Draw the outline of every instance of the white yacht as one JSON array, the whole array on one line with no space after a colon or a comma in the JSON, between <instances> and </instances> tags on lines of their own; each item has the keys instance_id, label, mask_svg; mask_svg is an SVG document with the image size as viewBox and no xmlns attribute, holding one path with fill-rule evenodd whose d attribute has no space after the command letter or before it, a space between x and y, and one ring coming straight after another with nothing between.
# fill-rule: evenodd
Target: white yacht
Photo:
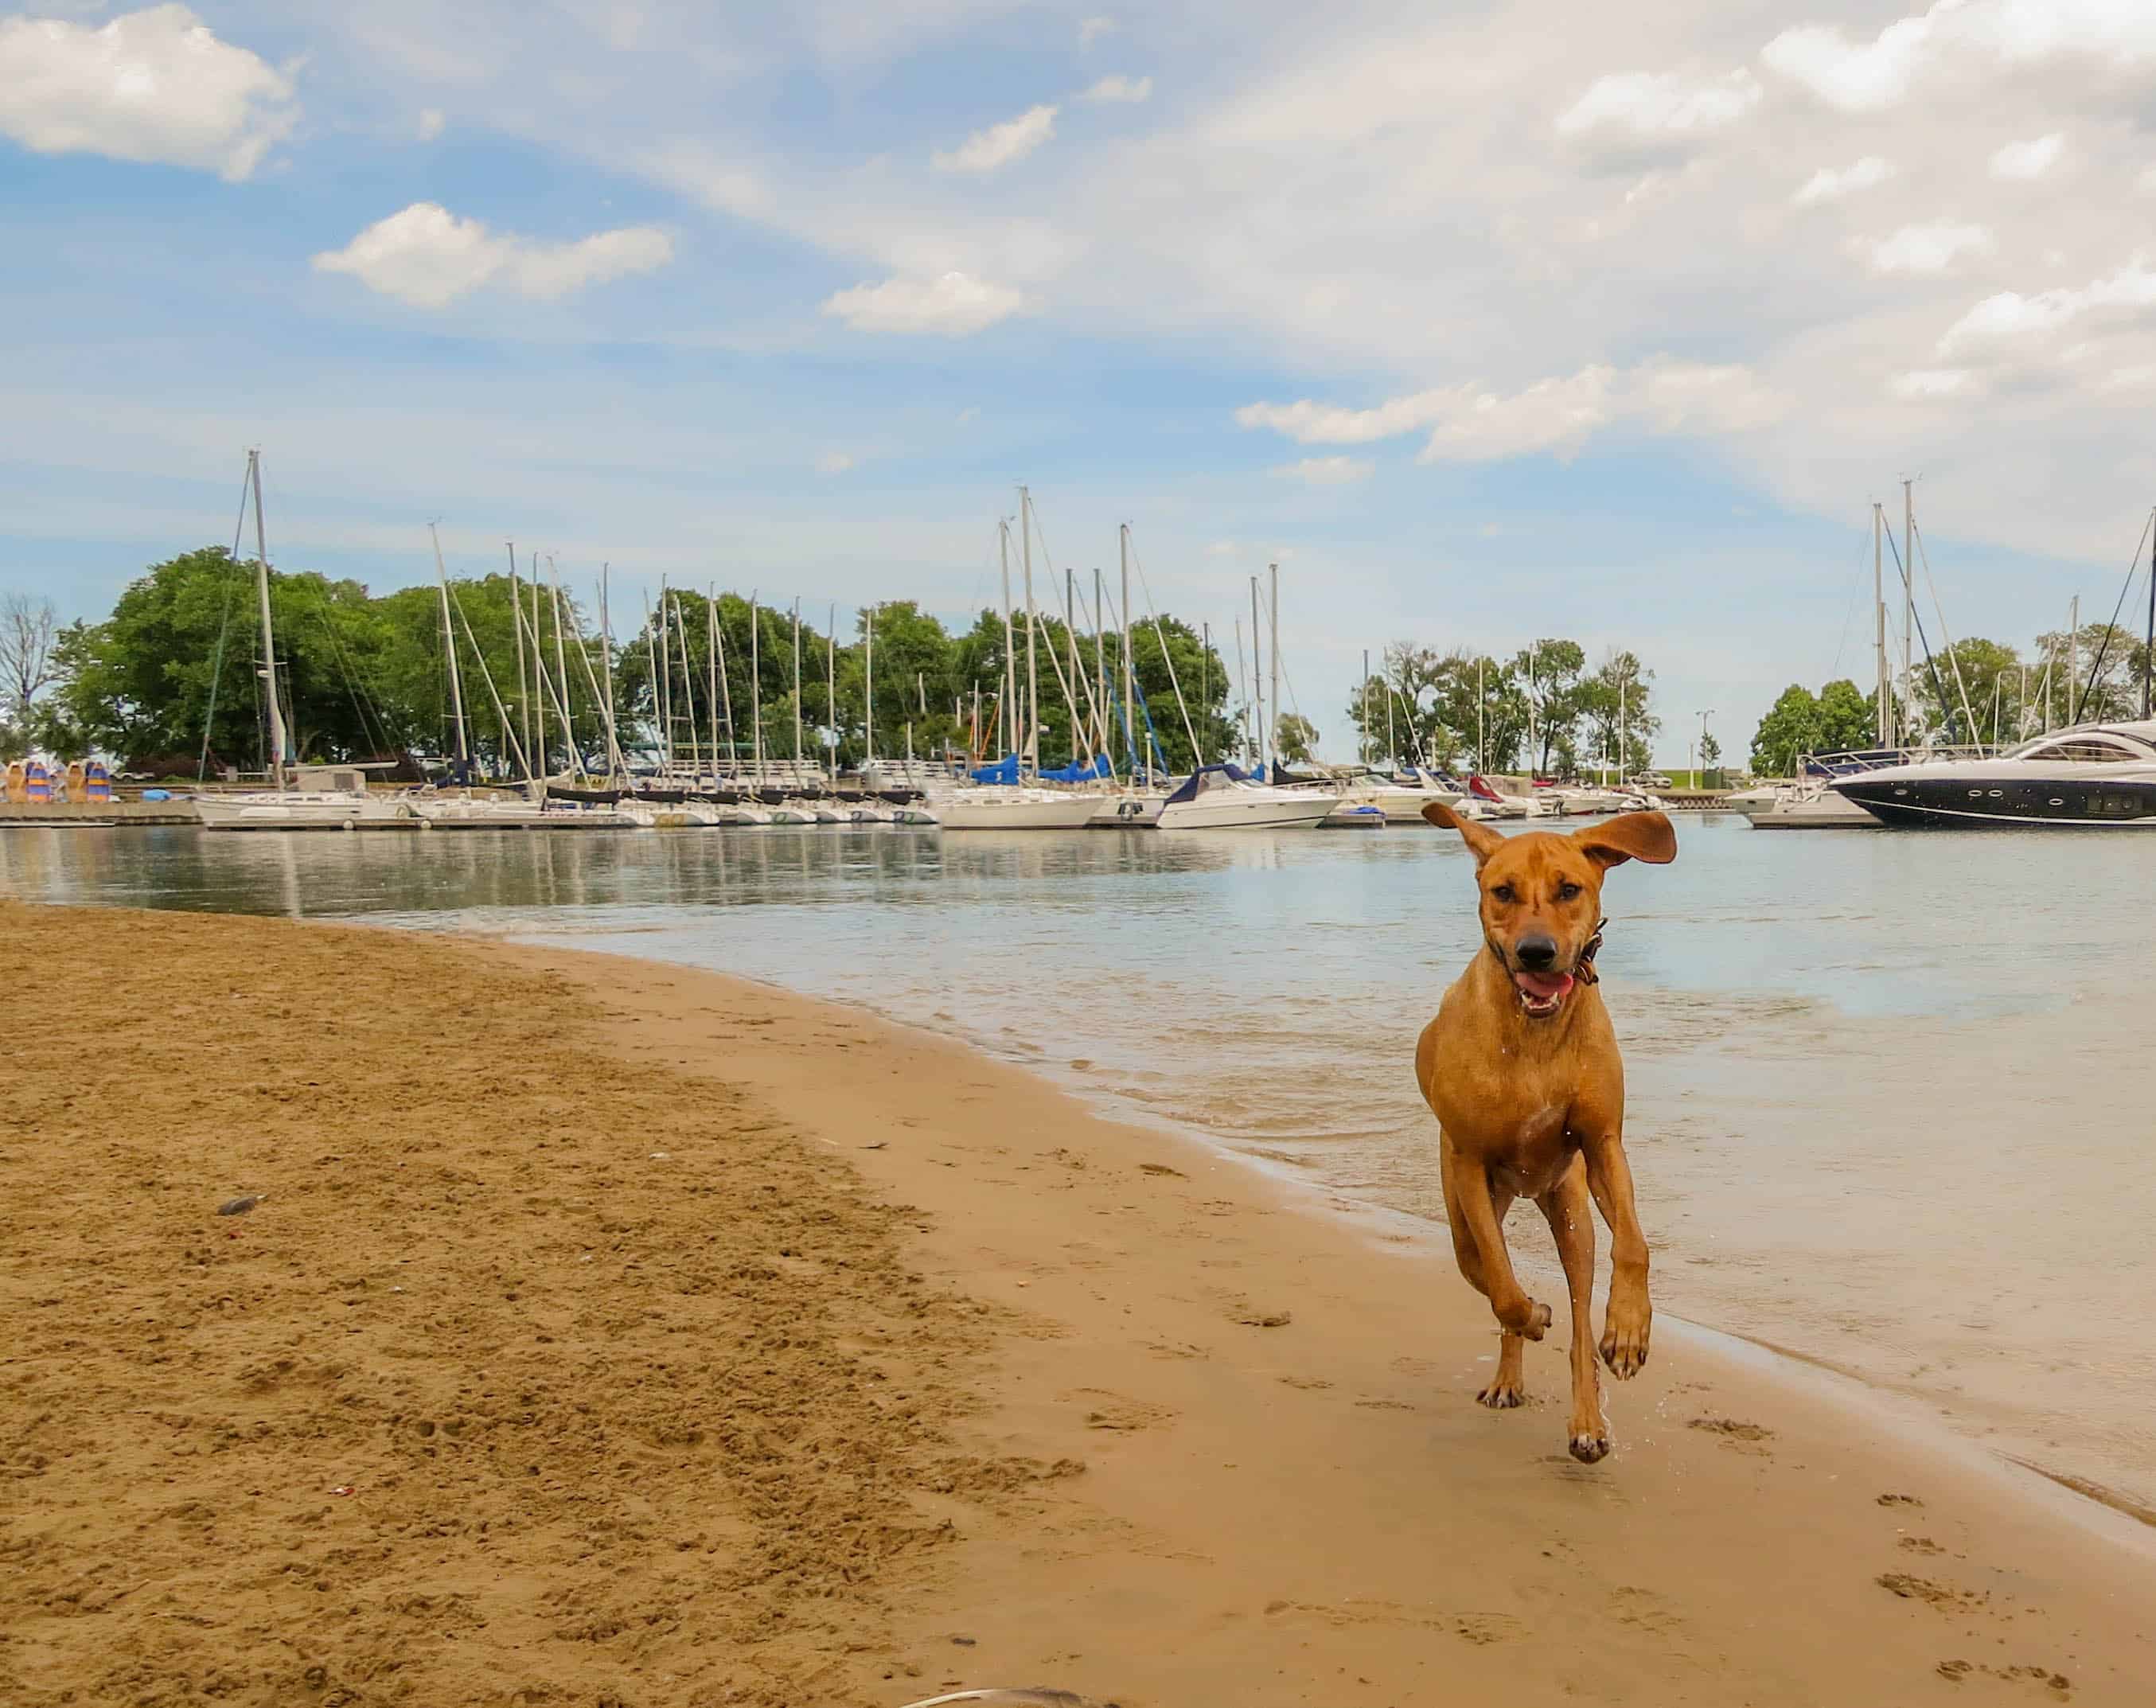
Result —
<instances>
[{"instance_id":1,"label":"white yacht","mask_svg":"<svg viewBox=\"0 0 2156 1708\"><path fill-rule=\"evenodd\" d=\"M1129 789L1096 797L1096 809L1087 822L1091 828L1156 828L1159 814L1168 798L1167 790Z\"/></svg>"},{"instance_id":2,"label":"white yacht","mask_svg":"<svg viewBox=\"0 0 2156 1708\"><path fill-rule=\"evenodd\" d=\"M301 766L292 767L294 787L198 796L192 804L204 828L223 831L273 829L353 829L389 827L408 822L412 816L407 803L393 797L368 793L364 772L353 766Z\"/></svg>"},{"instance_id":3,"label":"white yacht","mask_svg":"<svg viewBox=\"0 0 2156 1708\"><path fill-rule=\"evenodd\" d=\"M1882 767L1829 779L1825 785L1845 805L1895 827L1989 828L2021 827L2156 829L2156 721L2087 724L2046 734L1997 757L1945 759Z\"/></svg>"},{"instance_id":4,"label":"white yacht","mask_svg":"<svg viewBox=\"0 0 2156 1708\"><path fill-rule=\"evenodd\" d=\"M1815 779L1775 786L1770 789L1747 791L1742 797L1732 797L1730 804L1743 812L1754 828L1876 828L1879 822L1870 812L1832 792L1826 780Z\"/></svg>"},{"instance_id":5,"label":"white yacht","mask_svg":"<svg viewBox=\"0 0 2156 1708\"><path fill-rule=\"evenodd\" d=\"M929 803L944 830L1025 829L1083 828L1098 809L1101 798L1092 794L1031 787L993 785L960 786L932 797Z\"/></svg>"},{"instance_id":6,"label":"white yacht","mask_svg":"<svg viewBox=\"0 0 2156 1708\"><path fill-rule=\"evenodd\" d=\"M1340 794L1307 787L1257 783L1233 765L1221 764L1201 767L1165 800L1157 823L1161 830L1312 828L1322 823L1342 803Z\"/></svg>"}]
</instances>

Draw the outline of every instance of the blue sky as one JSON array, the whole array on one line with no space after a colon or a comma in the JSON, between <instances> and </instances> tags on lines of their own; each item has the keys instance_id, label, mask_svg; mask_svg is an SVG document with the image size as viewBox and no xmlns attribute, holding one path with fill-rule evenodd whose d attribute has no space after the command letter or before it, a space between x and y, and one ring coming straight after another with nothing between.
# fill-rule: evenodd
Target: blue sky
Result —
<instances>
[{"instance_id":1,"label":"blue sky","mask_svg":"<svg viewBox=\"0 0 2156 1708\"><path fill-rule=\"evenodd\" d=\"M2081 592L2086 616L2107 608L2156 485L2141 425L2156 397L2156 8L2119 0L1951 0L1923 11L1843 3L1527 9L1178 0L1149 7L817 0L787 8L656 4L45 5L0 17L0 162L8 236L0 305L18 331L0 384L0 581L95 616L146 562L230 535L245 446L264 447L273 557L390 586L429 576L425 523L439 515L454 570L491 568L511 536L586 579L609 560L628 604L663 574L841 607L910 595L957 618L995 596L994 520L1030 484L1056 568L1113 567L1116 523L1130 521L1155 598L1225 636L1264 564L1280 561L1287 672L1336 754L1363 651L1399 639L1509 651L1541 633L1635 649L1656 671L1670 763L1706 706L1733 749L1787 681L1868 674L1868 507L1913 474L1946 629L2026 643Z\"/></svg>"}]
</instances>

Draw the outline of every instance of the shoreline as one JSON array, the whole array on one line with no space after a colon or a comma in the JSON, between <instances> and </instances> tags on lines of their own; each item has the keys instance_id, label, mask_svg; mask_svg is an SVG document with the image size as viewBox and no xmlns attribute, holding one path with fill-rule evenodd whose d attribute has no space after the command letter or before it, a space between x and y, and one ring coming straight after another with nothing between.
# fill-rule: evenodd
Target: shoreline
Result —
<instances>
[{"instance_id":1,"label":"shoreline","mask_svg":"<svg viewBox=\"0 0 2156 1708\"><path fill-rule=\"evenodd\" d=\"M1322 1197L1194 1134L1106 1120L1048 1080L940 1034L757 982L640 958L460 935L147 911L100 914L0 904L0 924L43 956L3 998L20 1045L97 1044L112 1078L192 1065L136 1100L72 1095L0 1126L12 1223L8 1307L40 1331L0 1364L13 1405L43 1410L8 1525L21 1546L0 1681L30 1704L147 1632L158 1664L264 1705L327 1679L356 1704L402 1675L432 1700L911 1704L948 1689L1044 1683L1137 1708L1448 1700L1488 1691L1515 1703L2136 1702L2156 1665L2156 1554L2145 1528L1924 1421L1862 1408L1763 1348L1668 1321L1647 1372L1609 1390L1617 1452L1591 1469L1564 1455L1562 1345L1529 1347L1527 1408L1490 1414L1471 1395L1496 1346L1486 1309L1425 1240L1352 1227ZM122 1396L193 1428L138 1443ZM196 1624L127 1598L154 1582L180 1587ZM204 1206L266 1184L264 1208L228 1226ZM213 1021L172 1032L175 1004Z\"/></svg>"},{"instance_id":2,"label":"shoreline","mask_svg":"<svg viewBox=\"0 0 2156 1708\"><path fill-rule=\"evenodd\" d=\"M1245 1172L1287 1198L1298 1211L1349 1228L1374 1245L1409 1244L1445 1277L1457 1279L1445 1224L1393 1206L1359 1198L1313 1177L1302 1166L1221 1138L1202 1126L1119 1105L1113 1094L1100 1090L1094 1072L1070 1072L1052 1059L1009 1051L957 1023L932 1023L896 1014L867 998L820 996L772 979L612 949L588 949L512 927L496 932L452 928L439 934L476 944L617 960L737 984L780 1001L826 1008L978 1056L1050 1087L1103 1122L1155 1132ZM1969 1418L1950 1423L1951 1413L1920 1393L1875 1381L1859 1369L1753 1334L1676 1314L1656 1304L1656 1324L1712 1349L1717 1359L1765 1360L1758 1368L1794 1390L1817 1393L1930 1438L1933 1445L1995 1475L2020 1498L2096 1526L2112 1542L2156 1559L2156 1509L2090 1476L2046 1466L2041 1460L1987 1444ZM1515 1245L1514 1261L1546 1297L1561 1295L1563 1285L1552 1251L1543 1249L1539 1226L1522 1223L1527 1238ZM1598 1224L1598 1302L1607 1280L1607 1230ZM408 928L352 920L354 927L397 931ZM605 928L591 934L617 937L629 933Z\"/></svg>"}]
</instances>

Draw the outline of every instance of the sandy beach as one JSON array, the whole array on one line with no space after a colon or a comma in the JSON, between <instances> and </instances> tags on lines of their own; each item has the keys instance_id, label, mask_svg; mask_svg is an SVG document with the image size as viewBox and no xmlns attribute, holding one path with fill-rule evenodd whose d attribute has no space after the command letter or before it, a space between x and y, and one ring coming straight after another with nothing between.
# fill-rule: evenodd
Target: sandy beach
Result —
<instances>
[{"instance_id":1,"label":"sandy beach","mask_svg":"<svg viewBox=\"0 0 2156 1708\"><path fill-rule=\"evenodd\" d=\"M1327 1213L1321 1199L1174 1135L1106 1121L1040 1080L944 1039L739 981L614 957L247 918L0 906L0 1013L15 1071L0 1120L5 1240L0 1694L9 1703L904 1704L968 1685L1054 1684L1130 1708L1363 1703L2141 1703L2156 1676L2156 1531L1784 1367L1663 1326L1648 1372L1610 1393L1618 1451L1593 1469L1564 1455L1562 1334L1529 1352L1530 1405L1493 1414L1471 1400L1496 1339L1486 1310L1431 1240Z\"/></svg>"}]
</instances>

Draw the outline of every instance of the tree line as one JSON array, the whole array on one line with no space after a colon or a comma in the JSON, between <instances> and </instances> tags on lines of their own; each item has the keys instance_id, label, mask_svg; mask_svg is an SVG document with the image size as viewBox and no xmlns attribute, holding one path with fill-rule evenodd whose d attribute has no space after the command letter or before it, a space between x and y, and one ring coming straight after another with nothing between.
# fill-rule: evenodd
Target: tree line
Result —
<instances>
[{"instance_id":1,"label":"tree line","mask_svg":"<svg viewBox=\"0 0 2156 1708\"><path fill-rule=\"evenodd\" d=\"M1899 742L1914 746L1930 740L1952 744L2007 745L2073 722L2120 720L2138 716L2140 685L2148 659L2147 643L2123 628L2102 622L2039 634L2026 656L2009 644L1969 636L1912 664L1907 680L1895 684L1892 706ZM1868 749L1877 744L1879 693L1840 678L1814 692L1799 684L1790 684L1762 719L1752 741L1752 768L1763 775L1793 776L1804 755Z\"/></svg>"},{"instance_id":2,"label":"tree line","mask_svg":"<svg viewBox=\"0 0 2156 1708\"><path fill-rule=\"evenodd\" d=\"M483 771L511 776L544 721L548 766L605 764L608 692L620 746L631 759L707 755L712 742L746 760L760 741L766 758L804 760L852 767L868 756L870 624L874 624L873 722L876 753L999 755L1007 647L1004 613L988 610L955 633L912 600L892 600L855 614L850 633L807 610L795 613L731 592L668 591L663 608L612 609L602 626L596 587L579 596L519 577L522 619L506 573L449 583L468 746ZM6 704L1 736L59 753L105 751L129 767L192 777L200 765L259 770L265 745L254 562L212 546L154 564L126 588L103 621L80 621L49 634L42 680ZM318 761L450 756L456 743L439 589L427 584L374 595L358 581L273 569L269 577L280 690L294 758ZM1132 746L1177 770L1236 752L1228 674L1220 657L1188 623L1165 613L1132 628ZM1116 767L1123 770L1121 633L1094 634L1043 614L1031 637L1040 690L1038 756L1045 768L1086 757L1103 720ZM1021 693L1028 679L1026 618L1014 618L1011 649Z\"/></svg>"},{"instance_id":3,"label":"tree line","mask_svg":"<svg viewBox=\"0 0 2156 1708\"><path fill-rule=\"evenodd\" d=\"M1577 775L1589 768L1604 768L1628 776L1649 767L1653 739L1662 726L1653 704L1653 674L1630 650L1611 650L1589 671L1585 649L1573 639L1542 639L1507 658L1399 642L1385 648L1380 668L1352 696L1346 710L1366 756L1388 756L1440 769L1507 772L1529 766L1537 774Z\"/></svg>"}]
</instances>

